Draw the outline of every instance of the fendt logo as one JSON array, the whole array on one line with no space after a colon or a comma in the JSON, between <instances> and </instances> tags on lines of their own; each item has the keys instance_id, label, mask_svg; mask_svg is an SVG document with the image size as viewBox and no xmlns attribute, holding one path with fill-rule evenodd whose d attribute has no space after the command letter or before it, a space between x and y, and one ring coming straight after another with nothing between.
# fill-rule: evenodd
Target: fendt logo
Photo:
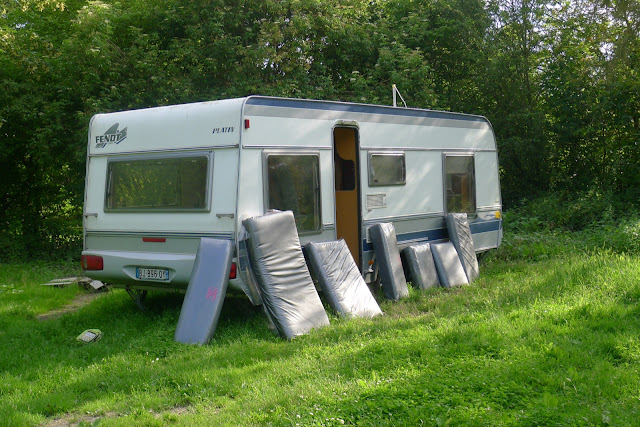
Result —
<instances>
[{"instance_id":1,"label":"fendt logo","mask_svg":"<svg viewBox=\"0 0 640 427\"><path fill-rule=\"evenodd\" d=\"M96 148L102 148L109 144L118 144L122 142L127 136L127 128L122 129L118 131L119 123L116 123L105 132L104 135L96 136L95 139L96 144Z\"/></svg>"}]
</instances>

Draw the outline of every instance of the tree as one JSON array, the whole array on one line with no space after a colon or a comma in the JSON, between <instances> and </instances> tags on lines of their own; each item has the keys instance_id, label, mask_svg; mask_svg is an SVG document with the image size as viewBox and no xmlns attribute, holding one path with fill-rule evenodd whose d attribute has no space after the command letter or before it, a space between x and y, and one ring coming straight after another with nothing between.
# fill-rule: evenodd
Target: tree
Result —
<instances>
[{"instance_id":1,"label":"tree","mask_svg":"<svg viewBox=\"0 0 640 427\"><path fill-rule=\"evenodd\" d=\"M638 152L637 148L639 107L638 88L638 49L639 43L638 2L624 0L620 1L581 1L563 4L554 9L547 23L548 33L546 45L551 55L544 68L543 88L548 110L552 119L552 142L554 146L554 180L560 188L583 189L594 186L620 192L632 188L637 192L640 175L637 170Z\"/></svg>"},{"instance_id":2,"label":"tree","mask_svg":"<svg viewBox=\"0 0 640 427\"><path fill-rule=\"evenodd\" d=\"M479 107L482 96L478 84L482 77L486 58L484 46L486 33L490 23L490 17L481 0L456 0L418 1L403 0L395 2L390 2L383 7L387 22L386 29L388 39L422 56L424 64L423 69L428 71L428 77L433 83L429 89L437 96L437 102L417 106L468 112L480 112ZM425 90L424 86L418 85L415 89L410 85L412 91Z\"/></svg>"},{"instance_id":3,"label":"tree","mask_svg":"<svg viewBox=\"0 0 640 427\"><path fill-rule=\"evenodd\" d=\"M70 27L76 3L43 0L9 3L0 17L0 35L2 54L0 58L0 124L0 220L3 225L0 237L0 251L8 247L17 254L39 254L45 246L52 251L79 235L70 231L78 226L77 215L80 208L81 184L76 146L68 144L68 139L78 135L79 124L76 120L77 107L74 98L67 96L70 92L57 72L59 64L69 59L60 58L58 49Z\"/></svg>"},{"instance_id":4,"label":"tree","mask_svg":"<svg viewBox=\"0 0 640 427\"><path fill-rule=\"evenodd\" d=\"M549 189L550 181L548 131L547 120L543 107L544 100L540 99L540 68L546 54L542 48L542 23L546 8L545 2L538 0L497 0L489 3L493 23L488 34L486 49L488 59L484 78L480 85L484 97L482 110L492 122L497 136L500 160L503 200L508 207L522 199L534 197Z\"/></svg>"}]
</instances>

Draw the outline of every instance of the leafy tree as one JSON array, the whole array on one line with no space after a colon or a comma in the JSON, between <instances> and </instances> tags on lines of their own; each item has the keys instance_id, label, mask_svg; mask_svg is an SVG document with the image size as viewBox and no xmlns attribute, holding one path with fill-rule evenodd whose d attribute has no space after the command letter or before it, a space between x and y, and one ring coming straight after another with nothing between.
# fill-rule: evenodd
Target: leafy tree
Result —
<instances>
[{"instance_id":1,"label":"leafy tree","mask_svg":"<svg viewBox=\"0 0 640 427\"><path fill-rule=\"evenodd\" d=\"M79 234L74 232L78 227L78 214L81 204L81 176L76 146L69 143L71 138L80 137L75 100L65 82L66 77L58 73L60 65L70 59L60 57L58 50L70 26L76 4L53 1L10 2L3 11L0 20L0 34L2 54L0 58L0 122L2 126L0 130L0 220L3 225L0 240L0 248L8 247L18 255L27 253L37 257L43 250L52 251L65 244Z\"/></svg>"},{"instance_id":2,"label":"leafy tree","mask_svg":"<svg viewBox=\"0 0 640 427\"><path fill-rule=\"evenodd\" d=\"M585 189L595 185L624 192L630 187L637 191L640 176L636 167L629 168L629 162L637 165L638 116L639 112L637 67L638 63L638 28L637 19L638 3L629 1L611 2L579 1L562 5L554 10L547 24L549 29L546 43L551 56L545 65L543 85L547 107L551 117L553 152L553 178L560 188Z\"/></svg>"},{"instance_id":3,"label":"leafy tree","mask_svg":"<svg viewBox=\"0 0 640 427\"><path fill-rule=\"evenodd\" d=\"M479 112L479 100L481 96L478 86L486 59L484 48L486 32L491 23L489 15L482 0L447 0L427 1L403 0L386 4L384 11L387 18L387 36L391 42L396 42L423 57L423 69L429 71L428 76L433 82L432 87L407 83L412 93L429 90L435 94L438 101L417 106L432 107L456 111Z\"/></svg>"},{"instance_id":4,"label":"leafy tree","mask_svg":"<svg viewBox=\"0 0 640 427\"><path fill-rule=\"evenodd\" d=\"M482 109L493 124L498 141L501 171L501 179L503 198L506 205L510 206L522 199L533 197L549 189L549 163L550 149L548 141L548 123L540 93L540 79L539 70L546 54L541 47L542 39L541 28L546 6L545 2L540 0L496 0L489 3L493 23L488 33L486 72L480 85L483 96Z\"/></svg>"},{"instance_id":5,"label":"leafy tree","mask_svg":"<svg viewBox=\"0 0 640 427\"><path fill-rule=\"evenodd\" d=\"M491 120L498 139L504 204L508 207L546 191L571 192L599 188L635 201L640 195L640 70L640 2L636 0L346 0L131 0L19 0L0 5L0 242L0 257L79 251L87 125L95 113L258 94L391 104L391 84L397 84L409 106L444 109L482 114Z\"/></svg>"}]
</instances>

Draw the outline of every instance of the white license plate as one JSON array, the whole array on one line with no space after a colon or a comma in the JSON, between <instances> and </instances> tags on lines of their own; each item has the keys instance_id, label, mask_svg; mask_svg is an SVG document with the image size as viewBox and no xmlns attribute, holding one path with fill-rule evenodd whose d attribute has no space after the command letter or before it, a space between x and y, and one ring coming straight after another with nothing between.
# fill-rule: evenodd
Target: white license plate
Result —
<instances>
[{"instance_id":1,"label":"white license plate","mask_svg":"<svg viewBox=\"0 0 640 427\"><path fill-rule=\"evenodd\" d=\"M160 269L140 267L136 267L136 277L138 280L149 281L169 281L169 269Z\"/></svg>"}]
</instances>

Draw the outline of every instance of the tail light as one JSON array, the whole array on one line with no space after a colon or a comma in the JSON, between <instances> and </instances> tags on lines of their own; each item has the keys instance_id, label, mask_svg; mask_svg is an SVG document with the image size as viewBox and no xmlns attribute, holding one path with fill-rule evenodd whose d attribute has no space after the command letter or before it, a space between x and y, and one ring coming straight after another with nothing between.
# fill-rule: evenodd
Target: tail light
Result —
<instances>
[{"instance_id":1,"label":"tail light","mask_svg":"<svg viewBox=\"0 0 640 427\"><path fill-rule=\"evenodd\" d=\"M237 273L237 268L236 263L232 263L230 272L229 279L236 279Z\"/></svg>"},{"instance_id":2,"label":"tail light","mask_svg":"<svg viewBox=\"0 0 640 427\"><path fill-rule=\"evenodd\" d=\"M166 242L166 238L148 237L143 237L142 240L146 243L152 242L153 243L164 243Z\"/></svg>"},{"instance_id":3,"label":"tail light","mask_svg":"<svg viewBox=\"0 0 640 427\"><path fill-rule=\"evenodd\" d=\"M81 261L83 270L94 271L103 270L103 259L101 256L89 255L81 255Z\"/></svg>"}]
</instances>

